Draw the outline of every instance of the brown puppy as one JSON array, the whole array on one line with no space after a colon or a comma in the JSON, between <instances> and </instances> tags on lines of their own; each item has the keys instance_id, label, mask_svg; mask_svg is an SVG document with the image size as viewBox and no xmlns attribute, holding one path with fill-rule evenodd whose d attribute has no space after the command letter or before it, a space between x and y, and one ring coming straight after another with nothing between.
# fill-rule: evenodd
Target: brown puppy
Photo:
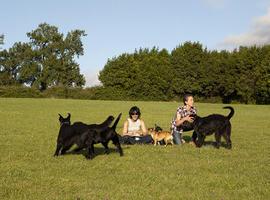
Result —
<instances>
[{"instance_id":1,"label":"brown puppy","mask_svg":"<svg viewBox=\"0 0 270 200\"><path fill-rule=\"evenodd\" d=\"M173 143L173 137L171 133L167 131L158 131L158 132L152 129L148 129L149 133L152 137L154 141L154 144L156 147L157 143L158 142L159 142L163 140L165 141L165 145L166 147L168 143L174 144Z\"/></svg>"}]
</instances>

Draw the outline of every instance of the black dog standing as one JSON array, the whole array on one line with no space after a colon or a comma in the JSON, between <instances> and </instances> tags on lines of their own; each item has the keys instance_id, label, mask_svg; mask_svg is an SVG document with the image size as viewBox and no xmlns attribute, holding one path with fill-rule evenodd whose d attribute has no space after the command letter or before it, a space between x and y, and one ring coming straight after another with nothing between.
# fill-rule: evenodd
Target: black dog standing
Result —
<instances>
[{"instance_id":1,"label":"black dog standing","mask_svg":"<svg viewBox=\"0 0 270 200\"><path fill-rule=\"evenodd\" d=\"M70 113L67 118L63 118L59 113L59 119L61 126L59 132L59 134L57 140L57 145L56 150L54 156L58 156L59 154L63 155L68 150L75 144L78 146L77 151L87 147L86 146L85 142L88 138L93 138L91 135L92 135L97 132L101 132L107 129L114 119L114 117L113 116L109 116L103 123L99 124L92 124L88 125L84 123L80 122L75 122L74 124L70 125Z\"/></svg>"},{"instance_id":2,"label":"black dog standing","mask_svg":"<svg viewBox=\"0 0 270 200\"><path fill-rule=\"evenodd\" d=\"M230 149L232 148L231 135L231 125L230 120L234 114L234 110L232 107L228 106L223 108L225 109L230 109L230 112L228 116L224 116L219 114L213 114L206 117L202 117L196 116L195 115L193 125L194 123L194 130L198 136L198 140L196 142L196 146L200 148L203 144L206 136L210 135L214 133L215 133L216 147L217 148L219 148L221 143L221 137L223 136L225 139L227 144L227 148Z\"/></svg>"},{"instance_id":3,"label":"black dog standing","mask_svg":"<svg viewBox=\"0 0 270 200\"><path fill-rule=\"evenodd\" d=\"M109 153L108 143L111 139L113 143L117 148L121 156L123 156L123 151L120 145L118 135L115 129L121 117L121 112L114 123L112 127L109 126L115 118L113 116L109 116L102 124L92 124L88 125L84 123L80 122L76 122L70 126L70 113L67 118L63 118L59 113L59 120L61 125L57 141L57 147L54 156L58 156L59 154L63 155L70 147L75 144L79 147L74 151L78 151L84 148L87 148L87 153L86 158L91 160L94 156L94 144L101 143L105 148L105 153Z\"/></svg>"},{"instance_id":4,"label":"black dog standing","mask_svg":"<svg viewBox=\"0 0 270 200\"><path fill-rule=\"evenodd\" d=\"M110 139L117 148L120 155L121 156L123 156L123 151L120 144L118 135L116 131L116 127L120 119L122 114L120 113L114 123L112 127L107 127L107 128L100 132L94 131L96 132L91 132L91 128L90 131L86 140L85 141L85 145L87 146L87 150L88 154L86 157L88 159L92 159L93 157L94 148L93 144L101 143L105 148L105 153L108 154L109 154L109 150L108 145Z\"/></svg>"}]
</instances>

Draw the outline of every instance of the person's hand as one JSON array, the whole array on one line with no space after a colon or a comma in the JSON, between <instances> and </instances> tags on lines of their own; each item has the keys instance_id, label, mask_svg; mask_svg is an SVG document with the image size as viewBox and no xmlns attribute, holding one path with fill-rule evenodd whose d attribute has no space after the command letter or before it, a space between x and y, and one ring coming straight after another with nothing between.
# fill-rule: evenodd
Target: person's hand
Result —
<instances>
[{"instance_id":1,"label":"person's hand","mask_svg":"<svg viewBox=\"0 0 270 200\"><path fill-rule=\"evenodd\" d=\"M144 134L140 131L135 131L135 134L142 136Z\"/></svg>"},{"instance_id":2,"label":"person's hand","mask_svg":"<svg viewBox=\"0 0 270 200\"><path fill-rule=\"evenodd\" d=\"M133 131L129 133L132 135L135 136L142 136L142 132L140 131Z\"/></svg>"},{"instance_id":3,"label":"person's hand","mask_svg":"<svg viewBox=\"0 0 270 200\"><path fill-rule=\"evenodd\" d=\"M192 123L194 119L192 119L194 118L189 115L185 117L185 121L187 121L191 123Z\"/></svg>"}]
</instances>

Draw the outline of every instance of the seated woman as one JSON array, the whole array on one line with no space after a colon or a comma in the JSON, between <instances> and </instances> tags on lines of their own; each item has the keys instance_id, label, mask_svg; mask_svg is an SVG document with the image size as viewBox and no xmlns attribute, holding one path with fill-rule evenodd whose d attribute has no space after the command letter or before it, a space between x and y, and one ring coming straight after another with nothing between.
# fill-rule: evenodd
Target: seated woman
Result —
<instances>
[{"instance_id":1,"label":"seated woman","mask_svg":"<svg viewBox=\"0 0 270 200\"><path fill-rule=\"evenodd\" d=\"M133 106L129 111L129 115L128 119L124 122L123 133L122 131L123 136L120 139L120 143L125 144L145 144L152 143L152 138L150 134L149 136L144 122L141 118L140 120L141 113L140 110L137 106Z\"/></svg>"}]
</instances>

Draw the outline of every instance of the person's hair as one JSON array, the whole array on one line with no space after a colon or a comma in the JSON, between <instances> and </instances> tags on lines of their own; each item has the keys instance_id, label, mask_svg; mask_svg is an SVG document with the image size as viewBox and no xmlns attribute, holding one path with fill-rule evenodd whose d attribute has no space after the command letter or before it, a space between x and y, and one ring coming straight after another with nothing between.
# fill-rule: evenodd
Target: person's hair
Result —
<instances>
[{"instance_id":1,"label":"person's hair","mask_svg":"<svg viewBox=\"0 0 270 200\"><path fill-rule=\"evenodd\" d=\"M140 118L141 113L139 108L136 106L134 106L130 108L129 113L129 117L132 118L132 114L138 114L138 118Z\"/></svg>"},{"instance_id":2,"label":"person's hair","mask_svg":"<svg viewBox=\"0 0 270 200\"><path fill-rule=\"evenodd\" d=\"M183 98L183 102L185 106L187 104L185 103L188 99L189 97L193 97L193 95L191 94L185 94Z\"/></svg>"}]
</instances>

